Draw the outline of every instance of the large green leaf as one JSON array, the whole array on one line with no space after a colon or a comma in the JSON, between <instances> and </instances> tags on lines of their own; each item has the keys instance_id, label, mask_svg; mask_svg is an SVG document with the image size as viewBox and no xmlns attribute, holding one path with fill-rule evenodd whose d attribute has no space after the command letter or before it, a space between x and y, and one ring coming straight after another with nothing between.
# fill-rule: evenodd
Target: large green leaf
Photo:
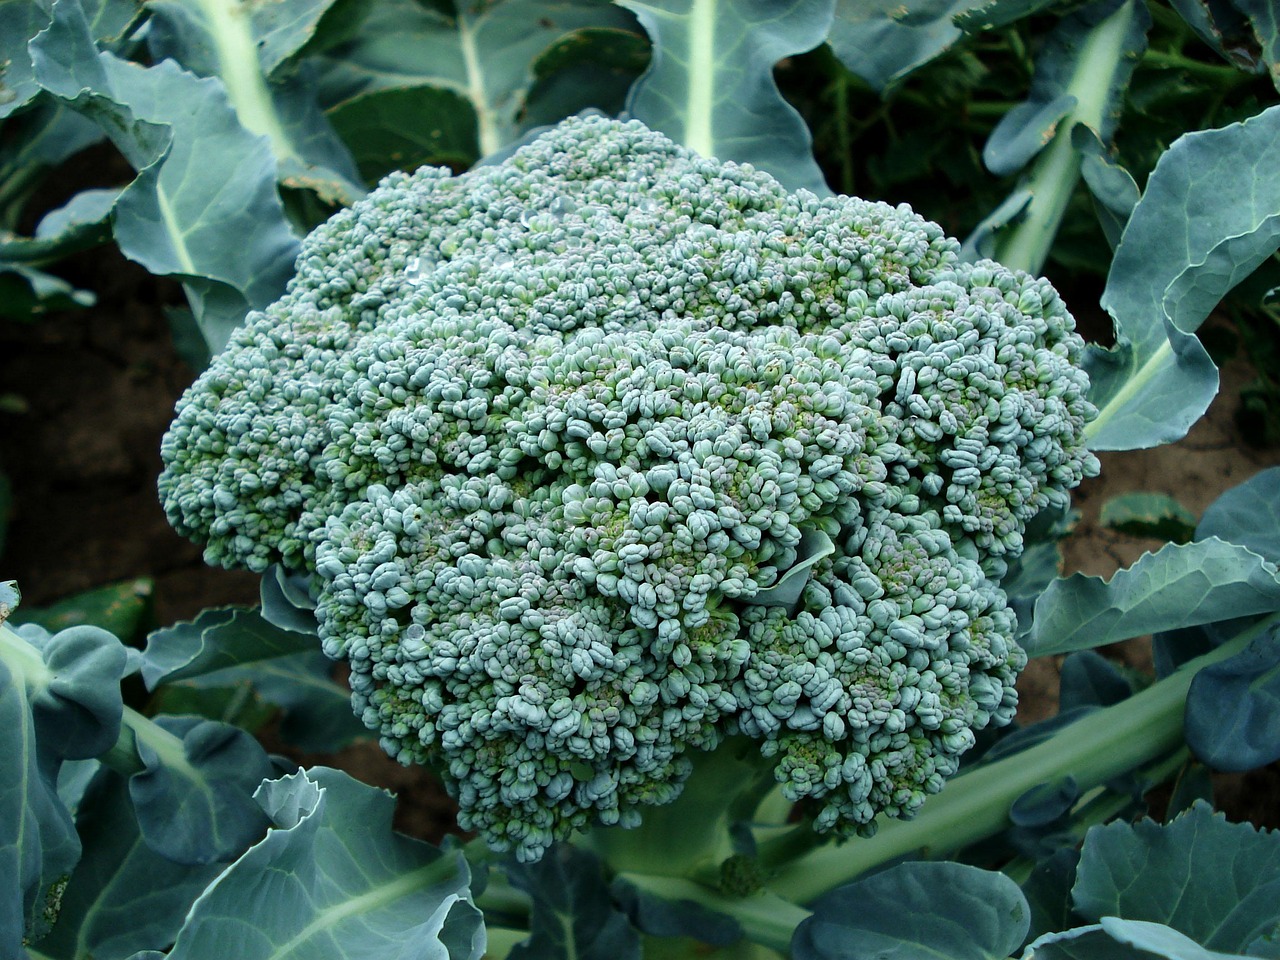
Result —
<instances>
[{"instance_id":1,"label":"large green leaf","mask_svg":"<svg viewBox=\"0 0 1280 960\"><path fill-rule=\"evenodd\" d=\"M1103 142L1110 142L1131 74L1146 45L1146 31L1151 22L1143 7L1133 7L1133 15L1120 17L1114 29L1100 33L1095 29L1125 5L1116 2L1094 3L1073 15L1063 19L1046 39L1036 59L1035 72L1027 99L1003 115L993 130L982 152L984 161L992 173L1002 176L1014 173L1052 141L1061 121L1068 116L1089 125Z\"/></svg>"},{"instance_id":2,"label":"large green leaf","mask_svg":"<svg viewBox=\"0 0 1280 960\"><path fill-rule=\"evenodd\" d=\"M129 789L143 838L152 849L171 860L193 865L229 860L240 854L260 837L268 824L252 797L259 784L274 772L270 761L260 744L244 731L231 725L194 717L159 716L153 722L133 724L136 752L144 768L129 778Z\"/></svg>"},{"instance_id":3,"label":"large green leaf","mask_svg":"<svg viewBox=\"0 0 1280 960\"><path fill-rule=\"evenodd\" d=\"M1221 129L1184 135L1162 156L1130 218L1112 264L1102 302L1115 320L1118 347L1111 351L1091 350L1088 365L1099 416L1086 430L1093 449L1129 449L1153 446L1179 439L1202 414L1217 391L1217 371L1193 333L1225 293L1248 275L1280 246L1280 115L1280 107L1272 107L1245 121Z\"/></svg>"},{"instance_id":4,"label":"large green leaf","mask_svg":"<svg viewBox=\"0 0 1280 960\"><path fill-rule=\"evenodd\" d=\"M827 39L834 53L848 69L879 91L883 91L919 67L941 54L961 38L962 32L953 22L954 17L984 2L978 0L837 0L834 20Z\"/></svg>"},{"instance_id":5,"label":"large green leaf","mask_svg":"<svg viewBox=\"0 0 1280 960\"><path fill-rule=\"evenodd\" d=\"M946 957L950 960L1004 960L1021 945L1029 928L1030 908L1016 883L1005 875L954 862L907 862L834 891L815 903L813 916L800 925L790 946L794 960L843 960L855 957Z\"/></svg>"},{"instance_id":6,"label":"large green leaf","mask_svg":"<svg viewBox=\"0 0 1280 960\"><path fill-rule=\"evenodd\" d=\"M1095 921L1107 916L1164 924L1212 950L1246 952L1260 938L1275 932L1280 921L1280 833L1262 832L1248 824L1232 824L1201 802L1166 826L1146 819L1134 825L1120 822L1090 830L1085 840L1072 897L1077 913Z\"/></svg>"},{"instance_id":7,"label":"large green leaf","mask_svg":"<svg viewBox=\"0 0 1280 960\"><path fill-rule=\"evenodd\" d=\"M1225 661L1209 665L1197 673L1188 692L1185 727L1187 742L1195 757L1213 769L1223 771L1244 771L1266 766L1280 757L1280 674L1280 631L1272 630L1252 642L1245 650Z\"/></svg>"},{"instance_id":8,"label":"large green leaf","mask_svg":"<svg viewBox=\"0 0 1280 960\"><path fill-rule=\"evenodd\" d=\"M184 621L156 631L149 636L142 663L142 675L149 688L230 668L244 667L315 650L317 643L314 631L307 633L282 628L264 619L257 610L239 607L206 609L193 621Z\"/></svg>"},{"instance_id":9,"label":"large green leaf","mask_svg":"<svg viewBox=\"0 0 1280 960\"><path fill-rule=\"evenodd\" d=\"M534 64L550 47L575 32L599 27L634 28L634 21L622 11L597 0L458 0L454 15L446 15L438 6L406 0L383 0L373 10L356 38L326 55L321 98L331 109L360 96L365 111L374 111L378 93L393 92L398 99L376 110L393 122L402 112L405 90L424 87L455 94L457 99L438 98L432 107L440 112L419 117L415 125L429 131L475 129L479 156L489 156L520 137L520 117L527 93L535 81ZM360 125L367 134L372 120Z\"/></svg>"},{"instance_id":10,"label":"large green leaf","mask_svg":"<svg viewBox=\"0 0 1280 960\"><path fill-rule=\"evenodd\" d=\"M531 934L529 940L515 946L509 954L511 960L641 960L640 935L613 903L598 860L592 854L560 843L535 864L512 864L507 871L512 885L528 893L532 899Z\"/></svg>"},{"instance_id":11,"label":"large green leaf","mask_svg":"<svg viewBox=\"0 0 1280 960\"><path fill-rule=\"evenodd\" d=\"M752 164L774 175L789 189L805 188L821 194L830 192L811 152L812 139L802 117L782 97L773 79L773 67L782 58L807 51L824 42L833 20L835 0L617 0L634 12L653 40L654 50L649 70L633 85L627 104L628 113L703 156Z\"/></svg>"},{"instance_id":12,"label":"large green leaf","mask_svg":"<svg viewBox=\"0 0 1280 960\"><path fill-rule=\"evenodd\" d=\"M169 955L170 960L224 960L230 949L239 960L310 960L317 957L413 957L428 960L480 960L485 940L479 912L470 901L468 867L459 853L446 854L427 844L403 837L390 830L394 803L389 795L351 779L340 771L319 767L264 784L257 797L276 828L230 866L193 906Z\"/></svg>"},{"instance_id":13,"label":"large green leaf","mask_svg":"<svg viewBox=\"0 0 1280 960\"><path fill-rule=\"evenodd\" d=\"M298 244L287 225L276 187L276 166L268 142L241 127L219 80L196 78L168 60L147 68L97 50L81 11L73 4L57 4L53 24L30 44L36 77L44 88L100 124L140 175L122 192L114 208L114 234L122 252L156 274L183 278L205 337L212 349L219 350L248 310L264 307L278 298L292 272Z\"/></svg>"},{"instance_id":14,"label":"large green leaf","mask_svg":"<svg viewBox=\"0 0 1280 960\"><path fill-rule=\"evenodd\" d=\"M1004 115L986 144L983 157L991 171L1008 175L1035 158L1013 195L1030 194L1012 227L994 239L993 257L1009 267L1040 273L1056 238L1081 172L1082 161L1074 131L1082 125L1107 142L1134 67L1145 46L1145 35L1151 20L1145 4L1134 0L1095 0L1063 18L1050 34L1036 59L1036 72L1028 99ZM981 253L992 243L988 234L1002 226L989 217L966 242L966 249Z\"/></svg>"},{"instance_id":15,"label":"large green leaf","mask_svg":"<svg viewBox=\"0 0 1280 960\"><path fill-rule=\"evenodd\" d=\"M1029 945L1023 960L1156 960L1246 960L1244 956L1210 951L1170 927L1146 921L1132 921L1114 917L1106 917L1100 922L1042 936Z\"/></svg>"},{"instance_id":16,"label":"large green leaf","mask_svg":"<svg viewBox=\"0 0 1280 960\"><path fill-rule=\"evenodd\" d=\"M22 957L20 941L24 933L42 935L51 917L46 912L60 893L61 881L79 859L80 845L68 811L57 793L58 772L63 761L97 756L113 745L119 733L123 708L119 684L127 665L126 651L113 635L94 627L78 627L52 635L33 624L14 630L0 622L0 728L7 732L0 756L0 956Z\"/></svg>"},{"instance_id":17,"label":"large green leaf","mask_svg":"<svg viewBox=\"0 0 1280 960\"><path fill-rule=\"evenodd\" d=\"M28 41L48 25L50 18L46 5L35 0L0 0L0 118L5 118L27 105L41 90L35 79L30 56L27 49Z\"/></svg>"},{"instance_id":18,"label":"large green leaf","mask_svg":"<svg viewBox=\"0 0 1280 960\"><path fill-rule=\"evenodd\" d=\"M83 844L83 853L62 894L58 919L49 935L38 943L39 955L57 960L125 960L143 948L166 948L173 940L191 904L227 864L218 863L196 866L179 864L154 852L142 839L123 777L104 769L90 786L75 824Z\"/></svg>"},{"instance_id":19,"label":"large green leaf","mask_svg":"<svg viewBox=\"0 0 1280 960\"><path fill-rule=\"evenodd\" d=\"M1155 554L1146 554L1129 568L1119 571L1108 581L1078 573L1051 583L1036 605L1034 628L1023 643L1032 657L1092 648L1150 633L1280 610L1280 573L1273 564L1244 547L1213 538L1186 544L1168 544Z\"/></svg>"},{"instance_id":20,"label":"large green leaf","mask_svg":"<svg viewBox=\"0 0 1280 960\"><path fill-rule=\"evenodd\" d=\"M170 57L201 77L216 76L222 81L239 122L250 132L267 137L279 167L279 178L285 186L311 188L328 202L349 204L363 195L354 161L318 107L315 86L305 71L279 69L313 36L318 23L334 0L277 0L247 4L247 9L217 0L147 0L152 15L148 29L148 41L156 59Z\"/></svg>"},{"instance_id":21,"label":"large green leaf","mask_svg":"<svg viewBox=\"0 0 1280 960\"><path fill-rule=\"evenodd\" d=\"M358 738L373 736L352 711L349 688L332 678L334 664L318 648L220 669L163 687L161 691L173 696L179 687L205 691L249 688L258 699L283 711L278 733L284 740L308 752L334 751Z\"/></svg>"}]
</instances>

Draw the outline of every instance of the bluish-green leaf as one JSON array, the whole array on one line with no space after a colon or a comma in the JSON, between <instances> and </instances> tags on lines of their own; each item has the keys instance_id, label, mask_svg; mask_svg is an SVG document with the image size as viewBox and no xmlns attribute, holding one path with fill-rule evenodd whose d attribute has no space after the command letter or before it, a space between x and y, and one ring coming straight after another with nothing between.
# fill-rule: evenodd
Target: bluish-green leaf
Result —
<instances>
[{"instance_id":1,"label":"bluish-green leaf","mask_svg":"<svg viewBox=\"0 0 1280 960\"><path fill-rule=\"evenodd\" d=\"M1052 4L1055 0L986 0L956 17L956 24L967 33L976 33L999 28L1039 12Z\"/></svg>"},{"instance_id":2,"label":"bluish-green leaf","mask_svg":"<svg viewBox=\"0 0 1280 960\"><path fill-rule=\"evenodd\" d=\"M0 627L0 728L6 731L3 750L0 754L0 957L22 957L22 939L25 932L43 932L49 923L45 908L56 893L56 882L72 868L80 855L79 842L69 815L56 792L56 776L41 767L35 725L21 665L16 663L8 630Z\"/></svg>"},{"instance_id":3,"label":"bluish-green leaf","mask_svg":"<svg viewBox=\"0 0 1280 960\"><path fill-rule=\"evenodd\" d=\"M342 772L319 767L264 784L257 797L276 828L228 868L191 909L168 960L225 960L230 949L238 960L311 960L318 957L413 957L428 960L480 960L485 940L479 912L469 900L469 873L464 859L391 832L393 801L386 793L356 782Z\"/></svg>"},{"instance_id":4,"label":"bluish-green leaf","mask_svg":"<svg viewBox=\"0 0 1280 960\"><path fill-rule=\"evenodd\" d=\"M34 0L0 0L0 119L7 117L28 104L41 90L35 80L30 56L27 49L27 42L49 24L50 16L45 5Z\"/></svg>"},{"instance_id":5,"label":"bluish-green leaf","mask_svg":"<svg viewBox=\"0 0 1280 960\"><path fill-rule=\"evenodd\" d=\"M1208 45L1227 61L1239 69L1255 73L1262 73L1263 68L1252 32L1246 20L1232 0L1171 0L1170 4Z\"/></svg>"},{"instance_id":6,"label":"bluish-green leaf","mask_svg":"<svg viewBox=\"0 0 1280 960\"><path fill-rule=\"evenodd\" d=\"M1060 121L1070 113L1077 104L1076 97L1068 93L1057 93L1053 90L1039 91L1034 84L1030 98L1004 114L993 130L983 149L983 160L988 169L997 176L1006 176L1017 172L1053 139Z\"/></svg>"},{"instance_id":7,"label":"bluish-green leaf","mask_svg":"<svg viewBox=\"0 0 1280 960\"><path fill-rule=\"evenodd\" d=\"M1244 546L1274 562L1280 563L1280 467L1273 467L1257 474L1225 492L1206 509L1195 531L1197 539L1215 537Z\"/></svg>"},{"instance_id":8,"label":"bluish-green leaf","mask_svg":"<svg viewBox=\"0 0 1280 960\"><path fill-rule=\"evenodd\" d=\"M609 887L612 899L641 933L657 937L687 937L715 947L727 947L740 941L744 935L740 922L689 899L673 900L663 898L635 886L619 876Z\"/></svg>"},{"instance_id":9,"label":"bluish-green leaf","mask_svg":"<svg viewBox=\"0 0 1280 960\"><path fill-rule=\"evenodd\" d=\"M993 258L996 254L996 239L999 232L1007 227L1017 224L1025 218L1034 198L1033 193L1028 189L1020 187L1013 192L979 223L964 241L961 252L962 258L971 261Z\"/></svg>"},{"instance_id":10,"label":"bluish-green leaf","mask_svg":"<svg viewBox=\"0 0 1280 960\"><path fill-rule=\"evenodd\" d=\"M1061 20L1046 39L1037 56L1034 76L1026 100L1005 114L996 125L984 147L983 158L989 170L1000 176L1016 173L1053 139L1061 121L1069 115L1088 124L1103 143L1110 141L1131 73L1146 45L1145 34L1151 20L1144 15L1133 15L1118 21L1115 29L1098 34L1097 27L1123 5L1117 2L1094 3Z\"/></svg>"},{"instance_id":11,"label":"bluish-green leaf","mask_svg":"<svg viewBox=\"0 0 1280 960\"><path fill-rule=\"evenodd\" d=\"M1063 930L1078 925L1081 921L1071 908L1070 891L1074 883L1080 853L1073 847L1062 847L1045 859L1036 864L1021 888L1030 908L1031 925L1028 936L1034 938L1050 932Z\"/></svg>"},{"instance_id":12,"label":"bluish-green leaf","mask_svg":"<svg viewBox=\"0 0 1280 960\"><path fill-rule=\"evenodd\" d=\"M80 857L80 845L68 811L57 793L58 769L64 760L90 758L113 746L119 733L123 707L119 684L128 664L125 650L114 636L94 627L78 627L52 635L34 624L13 629L0 623L0 729L6 730L4 750L0 750L0 956L21 956L19 942L24 932L42 935L51 917L45 913L60 893L60 882Z\"/></svg>"},{"instance_id":13,"label":"bluish-green leaf","mask_svg":"<svg viewBox=\"0 0 1280 960\"><path fill-rule=\"evenodd\" d=\"M149 635L142 665L142 675L149 688L231 667L263 662L316 649L315 634L283 629L264 620L258 611L248 608L230 607L205 610L193 621L180 623L155 631Z\"/></svg>"},{"instance_id":14,"label":"bluish-green leaf","mask_svg":"<svg viewBox=\"0 0 1280 960\"><path fill-rule=\"evenodd\" d=\"M129 787L143 839L155 852L180 863L197 865L233 859L261 837L268 823L253 797L255 789L274 772L269 758L255 739L236 727L200 718L160 716L146 736L138 736L135 748L146 769L130 777Z\"/></svg>"},{"instance_id":15,"label":"bluish-green leaf","mask_svg":"<svg viewBox=\"0 0 1280 960\"><path fill-rule=\"evenodd\" d=\"M1044 934L1028 945L1021 960L1153 960L1152 955L1139 950L1110 936L1101 924L1092 924Z\"/></svg>"},{"instance_id":16,"label":"bluish-green leaf","mask_svg":"<svg viewBox=\"0 0 1280 960\"><path fill-rule=\"evenodd\" d=\"M800 924L791 943L794 960L833 960L860 957L944 957L950 960L1004 960L1022 944L1029 927L1030 908L1018 887L1008 876L956 862L906 862L832 892L814 904L814 915Z\"/></svg>"},{"instance_id":17,"label":"bluish-green leaf","mask_svg":"<svg viewBox=\"0 0 1280 960\"><path fill-rule=\"evenodd\" d=\"M1102 525L1123 533L1182 543L1191 539L1196 527L1196 517L1174 498L1162 493L1130 492L1115 497L1103 504L1100 517ZM1231 542L1240 542L1223 537Z\"/></svg>"},{"instance_id":18,"label":"bluish-green leaf","mask_svg":"<svg viewBox=\"0 0 1280 960\"><path fill-rule=\"evenodd\" d=\"M1132 685L1111 662L1092 650L1083 650L1068 655L1062 666L1059 699L1059 710L1069 710L1077 707L1110 706L1125 699L1133 693Z\"/></svg>"},{"instance_id":19,"label":"bluish-green leaf","mask_svg":"<svg viewBox=\"0 0 1280 960\"><path fill-rule=\"evenodd\" d=\"M328 202L349 204L363 195L352 158L319 109L316 84L304 64L287 71L276 69L310 39L319 20L333 0L284 0L251 4L244 12L225 4L191 0L149 0L148 41L155 59L171 58L198 76L220 78L239 123L252 133L266 137L277 162L279 179L288 186L311 189Z\"/></svg>"},{"instance_id":20,"label":"bluish-green leaf","mask_svg":"<svg viewBox=\"0 0 1280 960\"><path fill-rule=\"evenodd\" d=\"M0 316L23 320L54 310L66 310L91 307L96 303L96 296L90 291L78 289L59 277L21 263L7 263L0 260Z\"/></svg>"},{"instance_id":21,"label":"bluish-green leaf","mask_svg":"<svg viewBox=\"0 0 1280 960\"><path fill-rule=\"evenodd\" d=\"M583 29L563 38L554 44L534 62L536 80L528 95L521 128L526 131L555 124L562 118L594 109L611 116L623 113L628 90L649 64L651 49L647 37L633 24L631 30L616 27Z\"/></svg>"},{"instance_id":22,"label":"bluish-green leaf","mask_svg":"<svg viewBox=\"0 0 1280 960\"><path fill-rule=\"evenodd\" d=\"M1161 157L1129 221L1112 264L1102 302L1116 322L1117 348L1110 352L1094 350L1090 355L1091 395L1101 414L1086 430L1093 449L1133 449L1179 440L1206 409L1217 389L1217 372L1198 340L1190 336L1226 292L1250 274L1280 243L1280 179L1272 174L1280 164L1280 107L1273 107L1239 124L1183 136Z\"/></svg>"},{"instance_id":23,"label":"bluish-green leaf","mask_svg":"<svg viewBox=\"0 0 1280 960\"><path fill-rule=\"evenodd\" d=\"M147 68L97 50L81 13L73 3L56 5L53 24L30 45L36 76L43 87L100 124L140 175L123 191L115 207L115 237L123 252L155 274L179 276L190 285L198 321L213 350L220 349L246 311L263 307L277 299L290 275L298 246L285 221L275 182L276 166L268 142L246 131L238 122L219 80L195 78L168 60Z\"/></svg>"},{"instance_id":24,"label":"bluish-green leaf","mask_svg":"<svg viewBox=\"0 0 1280 960\"><path fill-rule=\"evenodd\" d=\"M810 133L799 113L784 100L773 79L773 67L782 58L807 51L823 43L832 22L835 0L617 0L636 14L655 46L650 67L633 86L627 101L627 113L703 156L752 164L774 175L789 189L805 188L821 194L830 193L812 154Z\"/></svg>"},{"instance_id":25,"label":"bluish-green leaf","mask_svg":"<svg viewBox=\"0 0 1280 960\"><path fill-rule=\"evenodd\" d=\"M1246 649L1227 660L1212 664L1197 673L1188 692L1185 727L1187 742L1196 758L1217 771L1244 771L1264 766L1280 758L1280 630L1274 629L1252 641Z\"/></svg>"},{"instance_id":26,"label":"bluish-green leaf","mask_svg":"<svg viewBox=\"0 0 1280 960\"><path fill-rule=\"evenodd\" d=\"M182 681L178 685L207 690L241 687L249 688L257 698L284 711L279 730L280 736L289 743L309 752L334 751L358 738L372 736L352 711L349 688L332 678L334 663L317 649L221 669Z\"/></svg>"},{"instance_id":27,"label":"bluish-green leaf","mask_svg":"<svg viewBox=\"0 0 1280 960\"><path fill-rule=\"evenodd\" d=\"M347 99L329 111L328 116L339 136L348 144L363 179L370 183L395 170L413 170L423 165L444 166L463 171L480 155L475 112L468 100L456 91L426 86L378 90Z\"/></svg>"},{"instance_id":28,"label":"bluish-green leaf","mask_svg":"<svg viewBox=\"0 0 1280 960\"><path fill-rule=\"evenodd\" d=\"M456 15L449 16L430 5L407 0L385 0L375 6L356 38L326 55L321 91L327 109L361 96L366 109L374 109L374 93L424 87L451 92L465 100L474 113L480 156L490 155L519 138L521 113L527 93L534 82L533 64L555 43L576 31L599 27L634 28L634 21L625 12L597 0L498 0L488 3L456 3ZM462 120L455 115L448 115L446 121L461 130ZM393 111L403 100L403 93L385 109ZM435 120L424 118L423 127L432 131Z\"/></svg>"},{"instance_id":29,"label":"bluish-green leaf","mask_svg":"<svg viewBox=\"0 0 1280 960\"><path fill-rule=\"evenodd\" d=\"M1034 629L1023 644L1033 657L1092 648L1159 631L1280 610L1280 574L1275 566L1246 548L1213 538L1182 545L1168 544L1155 554L1146 554L1129 568L1118 572L1108 581L1078 573L1051 583L1036 605Z\"/></svg>"},{"instance_id":30,"label":"bluish-green leaf","mask_svg":"<svg viewBox=\"0 0 1280 960\"><path fill-rule=\"evenodd\" d=\"M847 68L878 91L883 91L949 48L963 35L953 22L954 17L982 4L982 0L837 0L834 19L827 40L835 54Z\"/></svg>"},{"instance_id":31,"label":"bluish-green leaf","mask_svg":"<svg viewBox=\"0 0 1280 960\"><path fill-rule=\"evenodd\" d=\"M1080 155L1081 177L1091 193L1099 222L1112 250L1117 247L1133 210L1140 198L1140 192L1132 176L1110 153L1094 131L1084 124L1078 124L1072 130L1072 145Z\"/></svg>"},{"instance_id":32,"label":"bluish-green leaf","mask_svg":"<svg viewBox=\"0 0 1280 960\"><path fill-rule=\"evenodd\" d=\"M1117 942L1135 947L1145 956L1149 954L1169 960L1247 960L1238 953L1223 953L1206 949L1188 937L1165 925L1148 921L1130 920L1114 917L1105 917L1100 920L1101 928Z\"/></svg>"},{"instance_id":33,"label":"bluish-green leaf","mask_svg":"<svg viewBox=\"0 0 1280 960\"><path fill-rule=\"evenodd\" d=\"M264 575L260 585L261 617L269 623L283 630L317 636L317 624L314 611L316 605L306 588L306 575L291 574L279 565L272 565Z\"/></svg>"},{"instance_id":34,"label":"bluish-green leaf","mask_svg":"<svg viewBox=\"0 0 1280 960\"><path fill-rule=\"evenodd\" d=\"M531 938L513 948L508 957L514 960L641 960L640 935L628 922L626 917L613 903L598 860L594 855L566 844L556 844L537 864L515 864L508 868L510 883L532 896Z\"/></svg>"},{"instance_id":35,"label":"bluish-green leaf","mask_svg":"<svg viewBox=\"0 0 1280 960\"><path fill-rule=\"evenodd\" d=\"M1076 911L1093 921L1109 916L1165 924L1212 950L1241 952L1260 936L1280 925L1280 833L1260 831L1248 824L1231 824L1204 804L1197 804L1187 813L1165 826L1146 819L1136 824L1116 823L1090 830L1086 837L1073 896Z\"/></svg>"},{"instance_id":36,"label":"bluish-green leaf","mask_svg":"<svg viewBox=\"0 0 1280 960\"><path fill-rule=\"evenodd\" d=\"M83 844L83 854L62 895L58 921L48 936L38 943L39 955L57 960L124 960L143 948L166 948L173 940L191 904L226 866L223 862L200 866L181 865L156 853L142 840L123 777L102 770L90 789L76 825Z\"/></svg>"},{"instance_id":37,"label":"bluish-green leaf","mask_svg":"<svg viewBox=\"0 0 1280 960\"><path fill-rule=\"evenodd\" d=\"M1080 797L1080 790L1074 778L1067 776L1054 782L1040 784L1019 796L1010 807L1010 820L1015 826L1032 828L1048 826L1067 814Z\"/></svg>"},{"instance_id":38,"label":"bluish-green leaf","mask_svg":"<svg viewBox=\"0 0 1280 960\"><path fill-rule=\"evenodd\" d=\"M774 606L790 606L798 602L811 577L813 566L836 552L835 545L826 533L817 529L804 531L798 544L796 562L786 570L774 585L758 592L746 602L753 605Z\"/></svg>"}]
</instances>

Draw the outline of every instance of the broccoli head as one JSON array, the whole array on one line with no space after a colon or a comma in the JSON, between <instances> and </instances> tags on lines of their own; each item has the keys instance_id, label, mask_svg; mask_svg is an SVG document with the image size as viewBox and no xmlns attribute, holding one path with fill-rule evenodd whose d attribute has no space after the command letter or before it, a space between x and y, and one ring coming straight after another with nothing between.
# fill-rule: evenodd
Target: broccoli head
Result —
<instances>
[{"instance_id":1,"label":"broccoli head","mask_svg":"<svg viewBox=\"0 0 1280 960\"><path fill-rule=\"evenodd\" d=\"M960 263L957 242L904 206L790 192L754 168L698 157L635 121L567 119L504 161L454 178L435 168L397 174L310 234L285 297L251 318L181 400L163 447L162 501L175 528L205 544L209 562L259 571L274 563L310 574L325 651L349 662L355 708L396 758L435 765L459 801L461 825L527 860L589 822L635 825L646 806L673 801L689 772L691 751L711 750L731 733L756 739L788 796L813 804L817 829L866 833L878 814L909 816L954 770L978 729L1010 720L1024 658L999 581L1021 549L1025 524L1098 467L1082 440L1092 414L1072 319L1050 284L992 263Z\"/></svg>"}]
</instances>

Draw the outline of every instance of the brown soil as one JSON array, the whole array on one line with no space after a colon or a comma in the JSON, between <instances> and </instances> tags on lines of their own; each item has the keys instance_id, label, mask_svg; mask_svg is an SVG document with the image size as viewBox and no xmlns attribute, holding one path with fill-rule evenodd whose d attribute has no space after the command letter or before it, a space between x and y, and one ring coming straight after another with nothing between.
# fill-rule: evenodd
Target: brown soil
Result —
<instances>
[{"instance_id":1,"label":"brown soil","mask_svg":"<svg viewBox=\"0 0 1280 960\"><path fill-rule=\"evenodd\" d=\"M0 323L0 394L18 398L25 410L0 410L0 466L14 483L14 507L7 545L0 559L0 579L18 579L27 604L38 606L95 586L141 576L153 577L155 620L161 624L194 617L205 606L256 602L257 578L248 574L207 568L197 548L171 531L156 500L154 485L159 468L158 445L176 400L193 373L174 356L163 308L182 299L176 285L155 279L111 250L98 250L73 262L74 281L99 292L99 306L87 311L47 316L32 324ZM1107 575L1159 544L1105 530L1097 521L1102 503L1129 490L1163 491L1198 514L1223 490L1280 460L1280 450L1252 450L1238 433L1233 411L1248 371L1236 364L1226 365L1222 393L1210 413L1182 443L1150 451L1102 455L1103 476L1084 485L1075 498L1083 519L1066 545L1065 570ZM451 824L452 806L430 774L396 765L370 742L331 756L305 758L306 762L339 765L362 779L399 792L399 828L419 836L438 838ZM1220 784L1233 816L1280 827L1280 775L1276 767ZM1021 685L1025 720L1051 715L1057 704L1057 663L1039 660L1027 672ZM1149 645L1138 641L1107 651L1134 667L1150 669Z\"/></svg>"}]
</instances>

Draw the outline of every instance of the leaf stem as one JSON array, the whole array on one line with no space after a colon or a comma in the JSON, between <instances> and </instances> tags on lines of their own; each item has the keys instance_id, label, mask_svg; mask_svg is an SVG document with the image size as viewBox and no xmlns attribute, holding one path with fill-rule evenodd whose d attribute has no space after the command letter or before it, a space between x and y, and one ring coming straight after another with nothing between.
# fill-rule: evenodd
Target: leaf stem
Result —
<instances>
[{"instance_id":1,"label":"leaf stem","mask_svg":"<svg viewBox=\"0 0 1280 960\"><path fill-rule=\"evenodd\" d=\"M1096 130L1101 129L1110 105L1112 87L1117 70L1128 51L1125 41L1138 14L1139 4L1128 2L1097 24L1089 33L1081 48L1065 91L1077 99L1072 111L1058 123L1053 139L1034 161L1023 187L1031 191L1033 199L1025 217L996 238L996 259L1007 267L1035 274L1040 273L1063 219L1080 174L1080 157L1072 142L1071 133L1076 124L1082 123Z\"/></svg>"}]
</instances>

